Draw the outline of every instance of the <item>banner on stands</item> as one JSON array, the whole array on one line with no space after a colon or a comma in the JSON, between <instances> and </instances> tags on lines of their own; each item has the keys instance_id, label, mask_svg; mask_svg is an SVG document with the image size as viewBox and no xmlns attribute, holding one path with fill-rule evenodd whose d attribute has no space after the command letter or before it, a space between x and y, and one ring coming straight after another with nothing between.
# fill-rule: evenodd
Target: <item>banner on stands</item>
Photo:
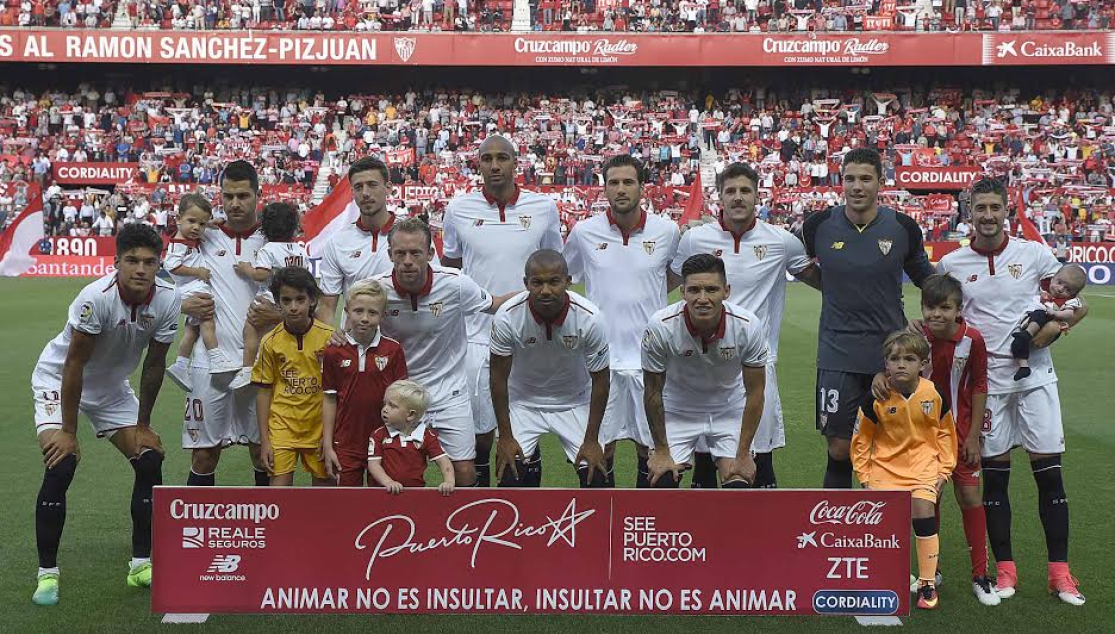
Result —
<instances>
[{"instance_id":1,"label":"banner on stands","mask_svg":"<svg viewBox=\"0 0 1115 634\"><path fill-rule=\"evenodd\" d=\"M109 163L87 162L65 162L52 164L53 180L60 185L114 185L131 181L135 177L140 166L139 163Z\"/></svg>"},{"instance_id":2,"label":"banner on stands","mask_svg":"<svg viewBox=\"0 0 1115 634\"><path fill-rule=\"evenodd\" d=\"M897 166L896 171L896 187L912 190L958 191L968 188L982 176L983 172L982 167L929 167Z\"/></svg>"},{"instance_id":3,"label":"banner on stands","mask_svg":"<svg viewBox=\"0 0 1115 634\"><path fill-rule=\"evenodd\" d=\"M940 33L901 33L872 31L842 34L795 34L743 33L669 34L595 33L591 34L505 33L400 33L229 31L138 31L50 29L21 29L0 32L0 61L96 63L237 64L320 65L512 66L694 66L926 66L1033 65L1107 65L1115 63L1115 36L1112 32Z\"/></svg>"},{"instance_id":4,"label":"banner on stands","mask_svg":"<svg viewBox=\"0 0 1115 634\"><path fill-rule=\"evenodd\" d=\"M158 487L155 493L153 611L175 613L465 613L905 615L909 610L910 505L908 492L866 491L778 490L758 495L726 491L570 490L458 490L446 498L433 489L409 490L395 497L380 489L286 489Z\"/></svg>"}]
</instances>

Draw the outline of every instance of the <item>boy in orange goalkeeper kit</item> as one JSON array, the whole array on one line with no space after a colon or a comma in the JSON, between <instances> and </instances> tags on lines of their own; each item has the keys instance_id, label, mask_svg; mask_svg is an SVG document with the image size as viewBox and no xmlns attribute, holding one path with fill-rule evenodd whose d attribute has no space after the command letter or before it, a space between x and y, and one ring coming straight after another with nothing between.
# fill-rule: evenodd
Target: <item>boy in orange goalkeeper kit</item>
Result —
<instances>
[{"instance_id":1,"label":"boy in orange goalkeeper kit","mask_svg":"<svg viewBox=\"0 0 1115 634\"><path fill-rule=\"evenodd\" d=\"M917 607L923 609L937 608L938 597L934 582L939 546L935 515L935 505L943 486L949 479L956 464L957 440L953 418L946 402L931 381L920 376L930 362L930 344L919 334L903 331L891 334L884 343L885 371L892 389L888 398L882 401L875 399L862 406L852 439L851 452L856 475L864 488L909 490L913 498L913 527L916 538L919 580Z\"/></svg>"}]
</instances>

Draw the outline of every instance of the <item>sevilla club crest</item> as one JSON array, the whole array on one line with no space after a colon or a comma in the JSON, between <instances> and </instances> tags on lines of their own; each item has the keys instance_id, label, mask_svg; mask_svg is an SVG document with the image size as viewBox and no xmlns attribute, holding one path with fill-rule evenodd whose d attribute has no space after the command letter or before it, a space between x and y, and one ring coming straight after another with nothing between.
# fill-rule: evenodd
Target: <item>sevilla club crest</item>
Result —
<instances>
[{"instance_id":1,"label":"sevilla club crest","mask_svg":"<svg viewBox=\"0 0 1115 634\"><path fill-rule=\"evenodd\" d=\"M394 47L401 61L404 63L408 62L416 49L417 39L413 37L394 37Z\"/></svg>"},{"instance_id":2,"label":"sevilla club crest","mask_svg":"<svg viewBox=\"0 0 1115 634\"><path fill-rule=\"evenodd\" d=\"M730 360L734 357L735 353L735 347L722 347L718 349L718 354L721 359L726 360Z\"/></svg>"},{"instance_id":3,"label":"sevilla club crest","mask_svg":"<svg viewBox=\"0 0 1115 634\"><path fill-rule=\"evenodd\" d=\"M888 255L891 250L894 242L890 239L879 239L878 244L879 248L883 255Z\"/></svg>"},{"instance_id":4,"label":"sevilla club crest","mask_svg":"<svg viewBox=\"0 0 1115 634\"><path fill-rule=\"evenodd\" d=\"M656 241L645 241L641 244L648 255L652 255L656 247Z\"/></svg>"},{"instance_id":5,"label":"sevilla club crest","mask_svg":"<svg viewBox=\"0 0 1115 634\"><path fill-rule=\"evenodd\" d=\"M768 248L767 245L754 245L753 250L755 256L758 260L762 260L765 256Z\"/></svg>"},{"instance_id":6,"label":"sevilla club crest","mask_svg":"<svg viewBox=\"0 0 1115 634\"><path fill-rule=\"evenodd\" d=\"M565 346L570 349L575 348L579 337L572 335L566 335L562 337L562 341Z\"/></svg>"},{"instance_id":7,"label":"sevilla club crest","mask_svg":"<svg viewBox=\"0 0 1115 634\"><path fill-rule=\"evenodd\" d=\"M922 401L920 402L923 413L927 416L932 414L934 404L932 400Z\"/></svg>"},{"instance_id":8,"label":"sevilla club crest","mask_svg":"<svg viewBox=\"0 0 1115 634\"><path fill-rule=\"evenodd\" d=\"M432 313L434 317L439 317L442 311L443 307L443 302L434 302L429 305L430 312Z\"/></svg>"},{"instance_id":9,"label":"sevilla club crest","mask_svg":"<svg viewBox=\"0 0 1115 634\"><path fill-rule=\"evenodd\" d=\"M374 358L374 362L378 370L382 372L385 368L388 363L388 359L386 356L382 356L376 355Z\"/></svg>"},{"instance_id":10,"label":"sevilla club crest","mask_svg":"<svg viewBox=\"0 0 1115 634\"><path fill-rule=\"evenodd\" d=\"M1016 264L1009 264L1007 268L1010 275L1015 279L1020 279L1023 271L1023 266L1020 264L1014 263Z\"/></svg>"},{"instance_id":11,"label":"sevilla club crest","mask_svg":"<svg viewBox=\"0 0 1115 634\"><path fill-rule=\"evenodd\" d=\"M532 217L528 215L521 215L518 219L524 230L529 230L531 225Z\"/></svg>"}]
</instances>

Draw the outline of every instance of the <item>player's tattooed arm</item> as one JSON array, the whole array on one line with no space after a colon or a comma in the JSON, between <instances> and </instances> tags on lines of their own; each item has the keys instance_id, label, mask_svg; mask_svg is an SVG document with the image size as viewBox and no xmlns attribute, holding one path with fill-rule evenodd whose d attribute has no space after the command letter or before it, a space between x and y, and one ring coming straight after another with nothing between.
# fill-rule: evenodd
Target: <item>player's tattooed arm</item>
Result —
<instances>
[{"instance_id":1,"label":"player's tattooed arm","mask_svg":"<svg viewBox=\"0 0 1115 634\"><path fill-rule=\"evenodd\" d=\"M666 435L663 393L666 376L664 372L660 373L644 370L644 405L654 447L648 461L648 468L650 476L650 482L652 486L668 471L672 471L675 479L679 477L680 467L672 460Z\"/></svg>"}]
</instances>

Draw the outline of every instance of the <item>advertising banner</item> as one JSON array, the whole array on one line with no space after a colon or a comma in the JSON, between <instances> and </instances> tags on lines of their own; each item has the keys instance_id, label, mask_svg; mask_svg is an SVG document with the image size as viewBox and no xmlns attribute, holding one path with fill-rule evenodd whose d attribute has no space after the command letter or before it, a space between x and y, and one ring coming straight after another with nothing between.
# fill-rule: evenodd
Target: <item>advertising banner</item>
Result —
<instances>
[{"instance_id":1,"label":"advertising banner","mask_svg":"<svg viewBox=\"0 0 1115 634\"><path fill-rule=\"evenodd\" d=\"M60 185L114 185L131 181L139 168L139 163L64 162L52 164L53 180Z\"/></svg>"},{"instance_id":2,"label":"advertising banner","mask_svg":"<svg viewBox=\"0 0 1115 634\"><path fill-rule=\"evenodd\" d=\"M25 62L213 64L481 66L634 66L646 67L759 66L866 66L1105 65L1115 63L1115 35L1109 32L953 33L888 32L783 34L749 33L722 34L542 33L400 33L229 31L154 31L23 29L0 32L0 60Z\"/></svg>"},{"instance_id":3,"label":"advertising banner","mask_svg":"<svg viewBox=\"0 0 1115 634\"><path fill-rule=\"evenodd\" d=\"M979 167L931 167L897 166L896 171L896 186L901 188L915 190L959 191L967 188L982 176L983 170Z\"/></svg>"},{"instance_id":4,"label":"advertising banner","mask_svg":"<svg viewBox=\"0 0 1115 634\"><path fill-rule=\"evenodd\" d=\"M909 610L910 505L908 492L795 490L749 492L672 490L459 490L444 498L432 489L413 489L393 497L381 489L288 489L159 487L155 490L153 611L163 613L464 613L905 615Z\"/></svg>"}]
</instances>

